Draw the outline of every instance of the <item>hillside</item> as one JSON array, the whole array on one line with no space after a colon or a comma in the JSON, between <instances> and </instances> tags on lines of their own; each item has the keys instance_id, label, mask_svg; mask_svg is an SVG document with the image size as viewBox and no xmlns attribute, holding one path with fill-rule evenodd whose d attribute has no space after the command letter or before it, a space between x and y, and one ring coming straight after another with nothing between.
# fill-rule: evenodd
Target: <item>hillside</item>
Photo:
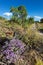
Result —
<instances>
[{"instance_id":1,"label":"hillside","mask_svg":"<svg viewBox=\"0 0 43 65\"><path fill-rule=\"evenodd\" d=\"M30 24L27 27L22 27L22 25L20 25L18 23L15 23L15 22L9 22L9 21L5 21L5 20L2 21L2 20L0 20L0 48L2 49L0 50L1 53L0 53L0 63L2 65L4 64L4 65L7 65L7 63L10 65L9 63L11 62L12 63L13 62L13 64L12 65L14 64L17 65L18 62L18 65L21 65L22 64L23 65L27 64L27 65L37 65L38 63L39 65L43 65L43 34L41 35L38 30L36 29L34 22L33 24ZM14 62L12 60L11 61L9 56L9 60L8 59L6 64L6 58L7 56L4 56L4 52L5 54L8 54L6 53L7 52L7 49L9 50L10 47L7 48L6 47L10 45L14 45L11 47L11 50L9 51L8 52L10 52L10 51L13 50L13 52L12 52L14 54L14 53L17 53L17 55L18 57L17 57L14 55L16 57L14 58ZM19 46L19 42L23 47L20 46L19 50L18 50L18 53L17 53L18 45L17 48L15 46L16 45L16 41ZM17 62L15 62L15 58L17 59L17 58L19 58L20 55L20 59L18 59L18 61L16 60ZM12 49L15 48L16 52ZM11 56L11 59L13 59L12 57L14 56ZM11 41L8 43L8 40ZM3 46L1 46L1 43ZM25 61L26 63L24 64ZM5 50L5 51L2 51ZM19 55L18 55L19 52ZM10 55L7 55L10 56ZM22 43L24 43L22 44ZM3 46L5 46L3 47ZM23 51L21 52L21 51ZM20 62L20 61L22 61ZM6 39L7 38L7 39ZM4 42L5 42L5 43ZM7 43L6 42L7 42ZM8 43L8 44L7 43ZM7 45L6 45L7 44ZM25 46L25 47L24 47ZM5 48L6 48L6 49ZM5 52L6 51L6 52ZM2 61L1 61L2 60ZM10 61L9 60L10 60ZM14 62L15 62L15 63ZM23 64L22 64L23 63Z\"/></svg>"}]
</instances>

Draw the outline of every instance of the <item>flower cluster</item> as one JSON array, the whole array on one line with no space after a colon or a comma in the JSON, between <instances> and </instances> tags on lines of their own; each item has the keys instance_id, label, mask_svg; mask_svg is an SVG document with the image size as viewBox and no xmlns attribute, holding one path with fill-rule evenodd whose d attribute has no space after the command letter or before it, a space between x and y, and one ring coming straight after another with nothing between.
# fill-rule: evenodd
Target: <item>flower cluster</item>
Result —
<instances>
[{"instance_id":1,"label":"flower cluster","mask_svg":"<svg viewBox=\"0 0 43 65\"><path fill-rule=\"evenodd\" d=\"M23 42L17 39L12 39L8 45L6 46L8 47L3 46L3 50L4 49L2 52L4 56L7 61L9 61L11 62L9 63L14 62L19 59L20 59L21 55L25 50L25 46L27 46L23 43L21 43Z\"/></svg>"}]
</instances>

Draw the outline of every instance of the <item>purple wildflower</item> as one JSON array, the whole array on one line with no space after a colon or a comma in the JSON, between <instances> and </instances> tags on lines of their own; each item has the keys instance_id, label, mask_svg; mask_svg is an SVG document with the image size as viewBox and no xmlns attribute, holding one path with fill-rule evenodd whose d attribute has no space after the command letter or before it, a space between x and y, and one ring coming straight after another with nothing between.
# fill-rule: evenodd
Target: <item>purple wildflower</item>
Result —
<instances>
[{"instance_id":1,"label":"purple wildflower","mask_svg":"<svg viewBox=\"0 0 43 65\"><path fill-rule=\"evenodd\" d=\"M21 54L24 52L25 48L26 45L24 43L17 39L12 39L8 45L7 44L7 48L1 53L5 54L5 58L9 61L10 59L10 62L14 62L19 59ZM15 50L15 51L14 52L14 50Z\"/></svg>"}]
</instances>

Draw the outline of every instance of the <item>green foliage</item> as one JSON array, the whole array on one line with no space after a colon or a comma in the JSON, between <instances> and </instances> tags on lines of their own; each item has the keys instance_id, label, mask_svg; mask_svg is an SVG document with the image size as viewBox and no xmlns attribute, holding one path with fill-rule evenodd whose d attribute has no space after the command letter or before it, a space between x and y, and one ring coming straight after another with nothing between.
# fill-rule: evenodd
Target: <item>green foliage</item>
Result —
<instances>
[{"instance_id":1,"label":"green foliage","mask_svg":"<svg viewBox=\"0 0 43 65\"><path fill-rule=\"evenodd\" d=\"M24 6L21 6L17 7L13 8L15 7L11 7L10 12L12 12L13 15L12 16L11 20L23 26L24 27L26 27L30 24L34 23L34 18L31 17L27 19L26 20L27 16L27 12L25 7Z\"/></svg>"},{"instance_id":2,"label":"green foliage","mask_svg":"<svg viewBox=\"0 0 43 65\"><path fill-rule=\"evenodd\" d=\"M5 20L5 18L1 16L0 17L1 20Z\"/></svg>"},{"instance_id":3,"label":"green foliage","mask_svg":"<svg viewBox=\"0 0 43 65\"><path fill-rule=\"evenodd\" d=\"M30 17L29 19L28 17L28 23L34 23L34 18Z\"/></svg>"},{"instance_id":4,"label":"green foliage","mask_svg":"<svg viewBox=\"0 0 43 65\"><path fill-rule=\"evenodd\" d=\"M43 17L41 20L40 18L40 23L43 23Z\"/></svg>"},{"instance_id":5,"label":"green foliage","mask_svg":"<svg viewBox=\"0 0 43 65\"><path fill-rule=\"evenodd\" d=\"M27 14L26 9L24 6L20 6L16 8L13 7L10 9L10 13L11 11L13 15L12 16L11 20L12 20L17 23L22 24L24 24L26 19Z\"/></svg>"},{"instance_id":6,"label":"green foliage","mask_svg":"<svg viewBox=\"0 0 43 65\"><path fill-rule=\"evenodd\" d=\"M15 22L17 22L18 18L18 9L13 7L11 7L10 12L12 12L12 16L11 20Z\"/></svg>"},{"instance_id":7,"label":"green foliage","mask_svg":"<svg viewBox=\"0 0 43 65\"><path fill-rule=\"evenodd\" d=\"M18 10L20 14L20 18L22 19L22 24L26 18L27 14L26 9L24 6L20 6L19 5Z\"/></svg>"}]
</instances>

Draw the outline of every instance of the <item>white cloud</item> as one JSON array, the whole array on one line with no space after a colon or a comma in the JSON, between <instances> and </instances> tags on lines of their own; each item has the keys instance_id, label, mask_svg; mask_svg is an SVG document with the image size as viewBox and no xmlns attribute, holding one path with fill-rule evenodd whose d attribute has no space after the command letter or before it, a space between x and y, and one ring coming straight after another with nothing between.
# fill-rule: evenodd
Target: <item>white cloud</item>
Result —
<instances>
[{"instance_id":1,"label":"white cloud","mask_svg":"<svg viewBox=\"0 0 43 65\"><path fill-rule=\"evenodd\" d=\"M11 16L13 14L9 12L6 12L2 14L5 16Z\"/></svg>"},{"instance_id":2,"label":"white cloud","mask_svg":"<svg viewBox=\"0 0 43 65\"><path fill-rule=\"evenodd\" d=\"M41 19L43 17L38 16L34 16L34 18Z\"/></svg>"}]
</instances>

